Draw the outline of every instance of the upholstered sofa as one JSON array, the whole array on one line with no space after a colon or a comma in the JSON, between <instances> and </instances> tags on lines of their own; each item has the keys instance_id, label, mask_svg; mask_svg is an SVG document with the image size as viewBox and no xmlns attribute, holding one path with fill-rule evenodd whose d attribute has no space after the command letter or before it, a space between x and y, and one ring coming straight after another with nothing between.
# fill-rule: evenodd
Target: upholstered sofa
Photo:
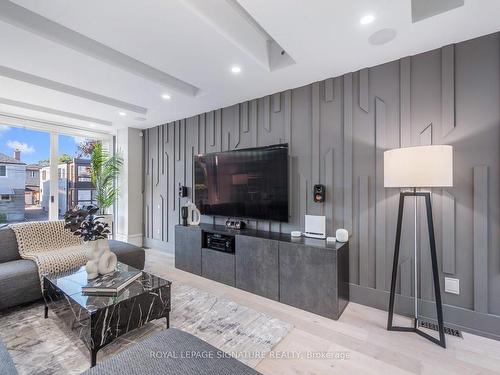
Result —
<instances>
[{"instance_id":1,"label":"upholstered sofa","mask_svg":"<svg viewBox=\"0 0 500 375\"><path fill-rule=\"evenodd\" d=\"M190 375L259 375L260 373L227 354L221 351L204 341L186 332L174 328L170 328L157 334L153 335L100 363L86 371L81 375L111 375L118 374L122 375L135 374Z\"/></svg>"},{"instance_id":2,"label":"upholstered sofa","mask_svg":"<svg viewBox=\"0 0 500 375\"><path fill-rule=\"evenodd\" d=\"M0 229L0 310L22 304L38 300L42 298L40 286L40 281L37 266L33 261L21 258L19 253L17 241L14 231L8 227ZM144 268L145 254L144 250L136 246L121 242L110 240L110 249L116 254L119 261L141 270Z\"/></svg>"},{"instance_id":3,"label":"upholstered sofa","mask_svg":"<svg viewBox=\"0 0 500 375\"><path fill-rule=\"evenodd\" d=\"M129 348L107 359L86 371L81 375L106 375L151 374L174 375L257 375L261 374L202 340L188 333L177 329L171 328L149 337ZM11 358L6 348L0 340L0 375L17 375L17 371Z\"/></svg>"}]
</instances>

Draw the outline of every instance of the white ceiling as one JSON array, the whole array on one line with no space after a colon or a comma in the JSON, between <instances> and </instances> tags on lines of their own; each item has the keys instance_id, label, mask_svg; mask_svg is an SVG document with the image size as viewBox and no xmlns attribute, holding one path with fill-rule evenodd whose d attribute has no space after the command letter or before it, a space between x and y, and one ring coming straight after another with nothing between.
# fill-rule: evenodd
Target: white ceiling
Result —
<instances>
[{"instance_id":1,"label":"white ceiling","mask_svg":"<svg viewBox=\"0 0 500 375\"><path fill-rule=\"evenodd\" d=\"M72 125L86 129L98 129L112 132L118 128L126 126L145 128L360 69L500 30L500 8L498 0L466 0L464 6L412 24L410 0L236 0L196 0L72 0L0 0L0 112ZM282 47L295 63L278 69L268 59L265 46L269 37ZM397 32L396 38L387 44L374 46L367 42L371 34L383 28L394 28ZM369 12L377 17L372 24L362 26L358 20ZM242 67L240 75L231 74L230 67L235 64ZM168 101L160 98L165 92L172 96ZM119 116L120 111L126 112L126 116Z\"/></svg>"}]
</instances>

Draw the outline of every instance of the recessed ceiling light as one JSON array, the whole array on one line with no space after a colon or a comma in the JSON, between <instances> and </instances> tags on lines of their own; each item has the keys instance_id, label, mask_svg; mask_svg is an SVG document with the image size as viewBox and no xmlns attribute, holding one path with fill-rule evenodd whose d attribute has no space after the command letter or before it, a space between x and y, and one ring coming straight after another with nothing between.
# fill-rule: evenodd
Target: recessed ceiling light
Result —
<instances>
[{"instance_id":1,"label":"recessed ceiling light","mask_svg":"<svg viewBox=\"0 0 500 375\"><path fill-rule=\"evenodd\" d=\"M126 116L126 113L124 112L119 112L117 113L121 116Z\"/></svg>"},{"instance_id":2,"label":"recessed ceiling light","mask_svg":"<svg viewBox=\"0 0 500 375\"><path fill-rule=\"evenodd\" d=\"M172 99L171 98L171 96L170 95L165 93L164 95L163 93L161 97L166 100Z\"/></svg>"},{"instance_id":3,"label":"recessed ceiling light","mask_svg":"<svg viewBox=\"0 0 500 375\"><path fill-rule=\"evenodd\" d=\"M360 23L363 25L367 25L371 23L375 20L375 16L373 14L369 14L364 16L360 19Z\"/></svg>"},{"instance_id":4,"label":"recessed ceiling light","mask_svg":"<svg viewBox=\"0 0 500 375\"><path fill-rule=\"evenodd\" d=\"M241 67L236 65L235 65L231 67L231 72L234 74L239 74L241 71Z\"/></svg>"}]
</instances>

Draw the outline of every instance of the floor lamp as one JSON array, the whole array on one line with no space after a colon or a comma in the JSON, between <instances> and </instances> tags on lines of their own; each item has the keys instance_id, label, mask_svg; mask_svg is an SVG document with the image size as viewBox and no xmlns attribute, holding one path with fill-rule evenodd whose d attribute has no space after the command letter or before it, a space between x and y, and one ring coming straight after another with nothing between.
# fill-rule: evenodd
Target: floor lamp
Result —
<instances>
[{"instance_id":1,"label":"floor lamp","mask_svg":"<svg viewBox=\"0 0 500 375\"><path fill-rule=\"evenodd\" d=\"M387 330L395 331L413 332L445 348L446 346L444 330L442 306L433 222L430 192L417 191L417 188L446 187L453 185L453 147L446 145L430 145L395 149L384 152L384 187L389 188L411 188L410 191L400 192L396 235L391 284ZM406 197L414 197L414 227L415 231L414 246L415 261L414 266L414 310L415 315L413 327L393 326L393 319L396 281L400 248L403 210ZM439 340L428 334L418 329L418 273L417 250L417 197L423 197L425 201L430 245L430 250L438 324Z\"/></svg>"}]
</instances>

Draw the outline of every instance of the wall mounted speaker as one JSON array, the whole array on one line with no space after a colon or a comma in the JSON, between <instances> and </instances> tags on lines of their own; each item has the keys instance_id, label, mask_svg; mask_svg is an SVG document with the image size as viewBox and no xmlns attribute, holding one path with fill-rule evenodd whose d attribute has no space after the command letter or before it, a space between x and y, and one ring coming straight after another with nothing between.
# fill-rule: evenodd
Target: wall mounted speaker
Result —
<instances>
[{"instance_id":1,"label":"wall mounted speaker","mask_svg":"<svg viewBox=\"0 0 500 375\"><path fill-rule=\"evenodd\" d=\"M325 186L320 184L316 184L315 186L314 184L313 198L315 203L321 203L325 201L325 190L326 192Z\"/></svg>"},{"instance_id":2,"label":"wall mounted speaker","mask_svg":"<svg viewBox=\"0 0 500 375\"><path fill-rule=\"evenodd\" d=\"M180 198L183 198L188 196L188 190L186 186L179 185L178 193Z\"/></svg>"}]
</instances>

